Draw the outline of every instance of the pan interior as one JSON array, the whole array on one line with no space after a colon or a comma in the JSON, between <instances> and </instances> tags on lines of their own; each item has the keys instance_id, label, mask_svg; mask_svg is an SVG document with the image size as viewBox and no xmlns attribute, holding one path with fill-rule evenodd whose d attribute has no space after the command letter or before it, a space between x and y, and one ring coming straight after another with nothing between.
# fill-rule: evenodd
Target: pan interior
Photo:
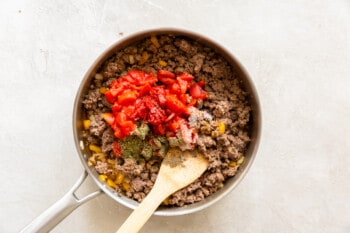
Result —
<instances>
[{"instance_id":1,"label":"pan interior","mask_svg":"<svg viewBox=\"0 0 350 233\"><path fill-rule=\"evenodd\" d=\"M115 53L129 45L148 37L152 35L163 35L165 34L180 35L199 42L200 43L212 48L222 55L233 67L243 81L246 91L250 93L249 98L252 107L251 128L251 141L245 156L245 162L234 177L227 180L223 188L212 194L202 201L182 207L170 207L172 208L160 207L155 213L155 215L166 216L172 216L192 213L203 209L213 204L228 194L237 185L247 172L255 157L259 143L261 131L261 117L260 106L257 93L254 86L248 74L242 66L234 56L228 52L228 50L219 45L215 42L201 35L188 31L176 29L156 29L142 32L135 34L118 41L101 54L86 73L78 90L75 101L73 115L73 129L75 142L78 154L84 167L97 185L101 189L109 196L116 201L123 205L133 209L137 207L138 203L132 199L122 196L99 180L97 171L88 166L87 161L91 153L85 148L82 140L83 120L85 116L83 109L82 102L83 98L86 93L95 74L105 60L106 60Z\"/></svg>"}]
</instances>

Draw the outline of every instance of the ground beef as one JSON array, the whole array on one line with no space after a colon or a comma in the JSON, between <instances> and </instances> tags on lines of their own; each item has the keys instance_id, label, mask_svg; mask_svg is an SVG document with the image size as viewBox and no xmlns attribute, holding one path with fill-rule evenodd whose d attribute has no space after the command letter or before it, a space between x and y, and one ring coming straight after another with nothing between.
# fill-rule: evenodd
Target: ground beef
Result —
<instances>
[{"instance_id":1,"label":"ground beef","mask_svg":"<svg viewBox=\"0 0 350 233\"><path fill-rule=\"evenodd\" d=\"M158 36L158 47L148 38L118 51L102 64L83 101L84 110L87 116L92 118L91 124L88 131L82 132L86 144L100 145L103 153L107 155L107 161L115 161L112 167L105 162L97 161L95 168L97 172L113 177L120 173L125 175L124 183L128 183L130 187L126 189L121 186L117 185L115 189L128 197L141 202L153 186L157 176L161 162L160 158L147 161L137 161L131 158L116 158L112 151L114 139L113 132L102 119L100 113L111 111L111 107L101 92L101 87L107 88L113 80L124 74L129 70L134 69L155 73L161 68L176 73L187 72L195 76L196 81L203 80L207 84L203 87L210 95L205 101L198 101L197 108L208 113L192 117L189 121L198 128L198 137L196 149L203 152L210 164L206 172L194 182L185 188L178 191L169 197L166 204L170 206L181 206L199 201L215 192L223 186L228 178L234 176L238 170L250 141L250 129L251 107L248 101L248 94L244 89L242 82L229 63L212 49L185 37L166 35ZM217 122L225 123L225 132L219 132L217 128ZM161 60L167 64L163 67L159 64ZM147 60L144 59L144 53L148 56Z\"/></svg>"},{"instance_id":2,"label":"ground beef","mask_svg":"<svg viewBox=\"0 0 350 233\"><path fill-rule=\"evenodd\" d=\"M124 160L124 164L120 165L116 165L116 169L117 171L130 176L136 176L140 175L143 170L144 166L137 164L136 160L135 160L131 158L128 158Z\"/></svg>"},{"instance_id":3,"label":"ground beef","mask_svg":"<svg viewBox=\"0 0 350 233\"><path fill-rule=\"evenodd\" d=\"M100 114L96 115L95 115L93 120L91 121L90 128L89 127L91 135L99 137L101 137L104 131L107 127L107 125L105 121L102 118Z\"/></svg>"},{"instance_id":4,"label":"ground beef","mask_svg":"<svg viewBox=\"0 0 350 233\"><path fill-rule=\"evenodd\" d=\"M101 144L102 152L106 153L111 151L113 148L114 138L114 134L111 128L109 127L106 128L102 135L102 142Z\"/></svg>"},{"instance_id":5,"label":"ground beef","mask_svg":"<svg viewBox=\"0 0 350 233\"><path fill-rule=\"evenodd\" d=\"M97 161L97 164L95 166L96 171L102 174L106 174L108 171L108 164L105 162Z\"/></svg>"}]
</instances>

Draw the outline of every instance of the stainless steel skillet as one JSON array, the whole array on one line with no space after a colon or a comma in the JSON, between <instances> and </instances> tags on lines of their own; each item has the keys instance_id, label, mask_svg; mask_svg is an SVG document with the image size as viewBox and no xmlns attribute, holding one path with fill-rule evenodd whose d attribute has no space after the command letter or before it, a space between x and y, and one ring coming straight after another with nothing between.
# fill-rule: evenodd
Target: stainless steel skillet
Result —
<instances>
[{"instance_id":1,"label":"stainless steel skillet","mask_svg":"<svg viewBox=\"0 0 350 233\"><path fill-rule=\"evenodd\" d=\"M86 73L78 90L75 101L73 115L73 129L75 144L84 169L83 174L69 191L59 200L22 230L21 232L48 232L80 205L97 196L102 193L104 193L119 203L134 210L139 203L135 201L120 195L114 190L107 186L99 180L97 172L89 167L87 161L90 152L83 147L81 132L83 128L82 120L84 119L84 114L82 106L82 100L87 91L94 76L101 64L115 53L129 45L148 37L152 35L160 35L165 34L180 35L197 41L200 43L212 48L222 55L234 68L242 80L246 90L249 94L249 98L252 108L252 122L251 141L245 157L245 163L243 163L236 175L225 183L224 187L201 202L182 207L175 207L169 208L161 207L153 214L161 216L174 216L187 214L202 210L220 200L236 187L248 171L255 157L258 147L260 138L262 122L261 117L261 110L257 92L251 79L246 71L236 58L226 49L212 40L202 35L181 29L167 28L144 31L128 36L118 41L111 46L99 56ZM82 198L78 198L75 194L88 175L91 177L98 187L98 191L92 193Z\"/></svg>"}]
</instances>

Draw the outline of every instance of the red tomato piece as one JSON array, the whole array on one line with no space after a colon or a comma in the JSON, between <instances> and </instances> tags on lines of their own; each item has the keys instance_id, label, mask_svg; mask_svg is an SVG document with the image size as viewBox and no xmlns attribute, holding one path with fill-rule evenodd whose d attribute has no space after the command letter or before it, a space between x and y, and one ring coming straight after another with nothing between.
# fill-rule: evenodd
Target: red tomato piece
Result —
<instances>
[{"instance_id":1,"label":"red tomato piece","mask_svg":"<svg viewBox=\"0 0 350 233\"><path fill-rule=\"evenodd\" d=\"M119 86L120 79L116 79L112 81L110 85L111 88L115 88Z\"/></svg>"},{"instance_id":2,"label":"red tomato piece","mask_svg":"<svg viewBox=\"0 0 350 233\"><path fill-rule=\"evenodd\" d=\"M179 83L175 82L175 83L171 85L169 89L170 93L178 95L179 94L181 94L181 89Z\"/></svg>"},{"instance_id":3,"label":"red tomato piece","mask_svg":"<svg viewBox=\"0 0 350 233\"><path fill-rule=\"evenodd\" d=\"M130 121L126 121L122 123L124 124L120 127L123 134L123 135L128 136L129 136L132 131L136 128L136 124L134 122Z\"/></svg>"},{"instance_id":4,"label":"red tomato piece","mask_svg":"<svg viewBox=\"0 0 350 233\"><path fill-rule=\"evenodd\" d=\"M135 107L134 105L130 105L126 107L123 107L122 111L124 112L128 119L133 119L133 115L135 111Z\"/></svg>"},{"instance_id":5,"label":"red tomato piece","mask_svg":"<svg viewBox=\"0 0 350 233\"><path fill-rule=\"evenodd\" d=\"M137 120L141 119L146 120L149 111L144 101L145 97L141 98L143 99L137 99L134 106L135 106L134 112L131 118Z\"/></svg>"},{"instance_id":6,"label":"red tomato piece","mask_svg":"<svg viewBox=\"0 0 350 233\"><path fill-rule=\"evenodd\" d=\"M105 95L106 100L111 104L113 104L117 99L117 98L113 96L110 90L109 90L107 91L106 91L104 95Z\"/></svg>"},{"instance_id":7,"label":"red tomato piece","mask_svg":"<svg viewBox=\"0 0 350 233\"><path fill-rule=\"evenodd\" d=\"M177 83L179 84L180 90L181 93L184 94L186 93L188 84L188 81L182 79L178 77L177 78Z\"/></svg>"},{"instance_id":8,"label":"red tomato piece","mask_svg":"<svg viewBox=\"0 0 350 233\"><path fill-rule=\"evenodd\" d=\"M184 104L174 95L169 94L169 95L166 96L166 106L175 113L178 114L182 114L182 113L187 115L189 114L187 106Z\"/></svg>"},{"instance_id":9,"label":"red tomato piece","mask_svg":"<svg viewBox=\"0 0 350 233\"><path fill-rule=\"evenodd\" d=\"M122 111L120 112L118 112L115 117L115 121L118 126L123 126L124 122L127 121L127 117L125 113Z\"/></svg>"},{"instance_id":10,"label":"red tomato piece","mask_svg":"<svg viewBox=\"0 0 350 233\"><path fill-rule=\"evenodd\" d=\"M117 112L121 111L122 107L121 105L120 105L116 102L115 102L112 107L112 113L116 114Z\"/></svg>"},{"instance_id":11,"label":"red tomato piece","mask_svg":"<svg viewBox=\"0 0 350 233\"><path fill-rule=\"evenodd\" d=\"M126 105L132 103L137 99L138 95L136 91L133 91L129 90L127 91L126 91L118 97L118 104L122 105Z\"/></svg>"},{"instance_id":12,"label":"red tomato piece","mask_svg":"<svg viewBox=\"0 0 350 233\"><path fill-rule=\"evenodd\" d=\"M112 126L112 128L114 132L114 136L120 139L124 138L126 136L124 135L123 134L120 128L115 124L113 128Z\"/></svg>"},{"instance_id":13,"label":"red tomato piece","mask_svg":"<svg viewBox=\"0 0 350 233\"><path fill-rule=\"evenodd\" d=\"M169 130L173 131L172 132L176 133L176 132L180 127L183 123L184 125L186 121L181 117L177 116L173 118L173 119L168 125Z\"/></svg>"},{"instance_id":14,"label":"red tomato piece","mask_svg":"<svg viewBox=\"0 0 350 233\"><path fill-rule=\"evenodd\" d=\"M128 72L128 76L129 74L130 76L135 83L138 83L144 79L145 73L144 71L135 70L131 70ZM126 75L125 77L127 77Z\"/></svg>"},{"instance_id":15,"label":"red tomato piece","mask_svg":"<svg viewBox=\"0 0 350 233\"><path fill-rule=\"evenodd\" d=\"M115 118L112 113L104 113L100 115L102 116L102 117L110 126L114 126L113 125L115 121Z\"/></svg>"},{"instance_id":16,"label":"red tomato piece","mask_svg":"<svg viewBox=\"0 0 350 233\"><path fill-rule=\"evenodd\" d=\"M148 117L148 122L153 125L157 125L163 123L166 118L164 110L159 107L160 106L156 106L152 108L150 108L150 109Z\"/></svg>"},{"instance_id":17,"label":"red tomato piece","mask_svg":"<svg viewBox=\"0 0 350 233\"><path fill-rule=\"evenodd\" d=\"M153 125L153 132L158 135L163 136L166 134L166 128L163 124L159 124L157 125Z\"/></svg>"},{"instance_id":18,"label":"red tomato piece","mask_svg":"<svg viewBox=\"0 0 350 233\"><path fill-rule=\"evenodd\" d=\"M139 90L139 97L141 97L147 94L151 91L152 87L148 84L145 85L140 87Z\"/></svg>"},{"instance_id":19,"label":"red tomato piece","mask_svg":"<svg viewBox=\"0 0 350 233\"><path fill-rule=\"evenodd\" d=\"M166 102L165 94L166 96L165 90L163 86L156 86L151 89L149 93L152 98L156 100L157 100L157 101L160 106L164 106Z\"/></svg>"},{"instance_id":20,"label":"red tomato piece","mask_svg":"<svg viewBox=\"0 0 350 233\"><path fill-rule=\"evenodd\" d=\"M180 101L184 104L188 103L187 102L187 95L185 94L180 94L178 97Z\"/></svg>"},{"instance_id":21,"label":"red tomato piece","mask_svg":"<svg viewBox=\"0 0 350 233\"><path fill-rule=\"evenodd\" d=\"M173 132L176 132L180 126L178 123L179 122L174 121L168 124L168 129Z\"/></svg>"},{"instance_id":22,"label":"red tomato piece","mask_svg":"<svg viewBox=\"0 0 350 233\"><path fill-rule=\"evenodd\" d=\"M158 79L163 78L168 78L175 79L175 74L169 71L163 70L159 70L157 73L157 75Z\"/></svg>"},{"instance_id":23,"label":"red tomato piece","mask_svg":"<svg viewBox=\"0 0 350 233\"><path fill-rule=\"evenodd\" d=\"M116 97L122 93L127 87L125 86L116 86L118 87L114 87L110 89L111 95L114 97Z\"/></svg>"},{"instance_id":24,"label":"red tomato piece","mask_svg":"<svg viewBox=\"0 0 350 233\"><path fill-rule=\"evenodd\" d=\"M164 121L164 122L168 122L174 118L175 117L175 113L170 113L170 114Z\"/></svg>"},{"instance_id":25,"label":"red tomato piece","mask_svg":"<svg viewBox=\"0 0 350 233\"><path fill-rule=\"evenodd\" d=\"M142 85L146 85L146 84L150 85L154 85L158 80L158 78L152 74L149 74L145 73L144 78L145 79L141 82L139 83Z\"/></svg>"},{"instance_id":26,"label":"red tomato piece","mask_svg":"<svg viewBox=\"0 0 350 233\"><path fill-rule=\"evenodd\" d=\"M201 80L196 83L201 87L203 87L205 85L205 81L203 80Z\"/></svg>"},{"instance_id":27,"label":"red tomato piece","mask_svg":"<svg viewBox=\"0 0 350 233\"><path fill-rule=\"evenodd\" d=\"M171 84L175 83L175 79L171 78L163 77L159 77L159 81L168 86L169 85L173 85Z\"/></svg>"},{"instance_id":28,"label":"red tomato piece","mask_svg":"<svg viewBox=\"0 0 350 233\"><path fill-rule=\"evenodd\" d=\"M177 76L179 78L186 81L190 81L194 79L195 78L191 75L185 72Z\"/></svg>"},{"instance_id":29,"label":"red tomato piece","mask_svg":"<svg viewBox=\"0 0 350 233\"><path fill-rule=\"evenodd\" d=\"M131 84L136 84L138 83L138 79L135 77L131 75L130 76L130 72L126 75L125 75L122 77L123 81L126 81Z\"/></svg>"},{"instance_id":30,"label":"red tomato piece","mask_svg":"<svg viewBox=\"0 0 350 233\"><path fill-rule=\"evenodd\" d=\"M118 141L115 141L113 144L113 151L116 157L119 158L122 156L121 149L120 145L119 145Z\"/></svg>"},{"instance_id":31,"label":"red tomato piece","mask_svg":"<svg viewBox=\"0 0 350 233\"><path fill-rule=\"evenodd\" d=\"M195 83L191 85L190 90L190 94L193 98L200 99L206 99L208 96L207 92L206 92L197 84Z\"/></svg>"}]
</instances>

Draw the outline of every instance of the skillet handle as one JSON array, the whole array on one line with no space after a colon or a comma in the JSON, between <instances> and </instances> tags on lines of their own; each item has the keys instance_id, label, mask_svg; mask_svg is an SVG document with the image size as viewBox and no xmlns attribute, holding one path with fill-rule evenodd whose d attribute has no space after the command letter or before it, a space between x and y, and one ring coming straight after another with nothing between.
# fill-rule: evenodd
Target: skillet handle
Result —
<instances>
[{"instance_id":1,"label":"skillet handle","mask_svg":"<svg viewBox=\"0 0 350 233\"><path fill-rule=\"evenodd\" d=\"M82 175L74 185L64 196L45 211L41 214L28 225L19 232L22 233L47 233L59 223L74 210L82 204L97 196L103 192L100 190L96 191L80 199L76 195L75 193L81 185L85 180L88 174L85 170Z\"/></svg>"}]
</instances>

